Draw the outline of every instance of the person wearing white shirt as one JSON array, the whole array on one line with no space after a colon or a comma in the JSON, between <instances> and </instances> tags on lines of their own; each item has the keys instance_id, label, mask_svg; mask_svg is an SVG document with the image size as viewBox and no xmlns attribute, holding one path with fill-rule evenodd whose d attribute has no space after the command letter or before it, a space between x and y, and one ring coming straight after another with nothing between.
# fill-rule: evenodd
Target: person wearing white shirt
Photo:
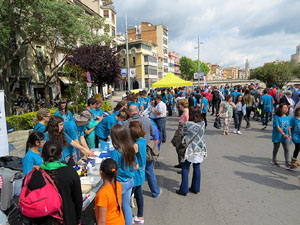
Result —
<instances>
[{"instance_id":1,"label":"person wearing white shirt","mask_svg":"<svg viewBox=\"0 0 300 225\"><path fill-rule=\"evenodd\" d=\"M166 105L163 101L162 103L162 98L159 94L156 98L156 102L157 104L153 109L152 107L152 112L151 117L157 125L158 129L159 129L162 143L165 143L166 141L166 120L167 110Z\"/></svg>"}]
</instances>

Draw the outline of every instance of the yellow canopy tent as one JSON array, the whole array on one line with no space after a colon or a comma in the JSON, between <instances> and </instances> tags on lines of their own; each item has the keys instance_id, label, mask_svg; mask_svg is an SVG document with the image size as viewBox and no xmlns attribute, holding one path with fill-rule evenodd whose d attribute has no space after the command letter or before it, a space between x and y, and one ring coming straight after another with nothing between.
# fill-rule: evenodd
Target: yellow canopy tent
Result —
<instances>
[{"instance_id":1,"label":"yellow canopy tent","mask_svg":"<svg viewBox=\"0 0 300 225\"><path fill-rule=\"evenodd\" d=\"M158 81L152 84L152 88L165 87L170 87L187 86L193 86L193 82L184 80L176 76L176 75L171 72L169 72L165 77Z\"/></svg>"}]
</instances>

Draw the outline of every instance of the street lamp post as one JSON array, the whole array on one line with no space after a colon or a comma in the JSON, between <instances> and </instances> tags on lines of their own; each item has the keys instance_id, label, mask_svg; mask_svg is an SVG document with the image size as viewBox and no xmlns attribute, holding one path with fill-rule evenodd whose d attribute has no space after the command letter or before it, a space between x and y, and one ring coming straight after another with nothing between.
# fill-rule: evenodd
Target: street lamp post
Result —
<instances>
[{"instance_id":1,"label":"street lamp post","mask_svg":"<svg viewBox=\"0 0 300 225\"><path fill-rule=\"evenodd\" d=\"M200 64L200 44L203 44L203 42L200 42L200 38L198 34L198 48L197 46L198 52L198 87L200 87L200 71L201 73Z\"/></svg>"},{"instance_id":2,"label":"street lamp post","mask_svg":"<svg viewBox=\"0 0 300 225\"><path fill-rule=\"evenodd\" d=\"M128 85L128 91L130 91L130 67L129 63L128 42L128 30L127 19L127 15L126 13L125 20L125 31L126 47L126 53L127 69L127 77L128 81L127 79Z\"/></svg>"}]
</instances>

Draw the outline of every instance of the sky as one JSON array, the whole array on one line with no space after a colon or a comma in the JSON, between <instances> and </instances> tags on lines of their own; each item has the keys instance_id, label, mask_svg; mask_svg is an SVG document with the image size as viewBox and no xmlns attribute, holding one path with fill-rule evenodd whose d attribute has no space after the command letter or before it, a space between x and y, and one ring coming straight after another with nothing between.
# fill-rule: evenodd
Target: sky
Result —
<instances>
[{"instance_id":1,"label":"sky","mask_svg":"<svg viewBox=\"0 0 300 225\"><path fill-rule=\"evenodd\" d=\"M128 14L128 25L138 25L142 22L149 22L155 25L162 24L168 27L169 33L169 51L173 51L196 60L198 57L197 45L198 35L203 43L200 47L200 60L203 61L221 65L222 67L237 66L244 68L246 59L248 59L250 64L250 68L255 68L262 65L266 62L271 62L277 60L290 60L291 54L296 53L296 46L300 44L300 0L114 0L114 4L117 14L117 32L125 33L125 15Z\"/></svg>"}]
</instances>

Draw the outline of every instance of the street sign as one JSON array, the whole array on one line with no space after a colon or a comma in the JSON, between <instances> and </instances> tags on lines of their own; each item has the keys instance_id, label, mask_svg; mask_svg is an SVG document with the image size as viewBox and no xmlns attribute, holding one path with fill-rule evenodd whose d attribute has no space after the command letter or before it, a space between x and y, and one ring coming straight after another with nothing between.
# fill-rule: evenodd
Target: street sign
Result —
<instances>
[{"instance_id":1,"label":"street sign","mask_svg":"<svg viewBox=\"0 0 300 225\"><path fill-rule=\"evenodd\" d=\"M194 73L194 79L198 79L198 73ZM202 72L200 72L200 78L203 78L204 77L204 73Z\"/></svg>"},{"instance_id":2,"label":"street sign","mask_svg":"<svg viewBox=\"0 0 300 225\"><path fill-rule=\"evenodd\" d=\"M91 77L91 76L90 72L87 72L87 82L90 83L92 82Z\"/></svg>"}]
</instances>

